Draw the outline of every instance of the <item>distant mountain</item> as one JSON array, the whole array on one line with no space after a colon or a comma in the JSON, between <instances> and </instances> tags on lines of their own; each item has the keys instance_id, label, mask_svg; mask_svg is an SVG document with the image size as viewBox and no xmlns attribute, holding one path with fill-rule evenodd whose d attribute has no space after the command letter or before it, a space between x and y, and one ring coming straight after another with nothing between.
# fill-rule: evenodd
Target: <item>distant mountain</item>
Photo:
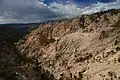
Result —
<instances>
[{"instance_id":1,"label":"distant mountain","mask_svg":"<svg viewBox=\"0 0 120 80\"><path fill-rule=\"evenodd\" d=\"M39 27L40 23L34 23L36 24L33 23L29 24L1 24L0 27L0 32L3 33L5 32L9 34L10 36L6 38L10 38L7 40L10 40L14 42L16 42L20 39L21 39L32 30L33 30Z\"/></svg>"}]
</instances>

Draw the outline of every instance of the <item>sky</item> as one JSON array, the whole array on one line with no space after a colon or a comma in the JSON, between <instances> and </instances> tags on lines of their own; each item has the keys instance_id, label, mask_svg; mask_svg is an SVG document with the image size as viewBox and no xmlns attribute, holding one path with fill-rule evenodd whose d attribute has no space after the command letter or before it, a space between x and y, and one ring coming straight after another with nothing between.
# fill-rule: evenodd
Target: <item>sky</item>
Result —
<instances>
[{"instance_id":1,"label":"sky","mask_svg":"<svg viewBox=\"0 0 120 80\"><path fill-rule=\"evenodd\" d=\"M111 9L120 9L120 0L0 0L0 24L11 23L27 23L42 22L52 20L57 20L61 19L70 18L84 14L90 14L94 13Z\"/></svg>"}]
</instances>

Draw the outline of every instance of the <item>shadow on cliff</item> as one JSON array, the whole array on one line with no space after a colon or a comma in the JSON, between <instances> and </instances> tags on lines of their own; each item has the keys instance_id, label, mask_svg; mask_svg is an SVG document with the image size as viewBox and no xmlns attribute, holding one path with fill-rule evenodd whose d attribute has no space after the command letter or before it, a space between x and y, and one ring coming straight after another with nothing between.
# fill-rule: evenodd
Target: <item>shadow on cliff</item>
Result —
<instances>
[{"instance_id":1,"label":"shadow on cliff","mask_svg":"<svg viewBox=\"0 0 120 80\"><path fill-rule=\"evenodd\" d=\"M53 74L46 70L44 70L44 68L40 66L37 65L39 65L38 63L36 64L33 60L28 58L17 50L16 45L15 47L14 42L18 40L25 35L18 36L17 31L14 30L10 28L0 28L0 80L56 80Z\"/></svg>"}]
</instances>

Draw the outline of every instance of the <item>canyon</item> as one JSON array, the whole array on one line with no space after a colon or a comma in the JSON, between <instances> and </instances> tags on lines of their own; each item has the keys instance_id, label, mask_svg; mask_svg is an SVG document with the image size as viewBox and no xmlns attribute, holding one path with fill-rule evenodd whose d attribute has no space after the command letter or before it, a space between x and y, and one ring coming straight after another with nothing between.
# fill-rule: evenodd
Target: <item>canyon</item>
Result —
<instances>
[{"instance_id":1,"label":"canyon","mask_svg":"<svg viewBox=\"0 0 120 80\"><path fill-rule=\"evenodd\" d=\"M5 27L0 28L0 58L1 56L0 65L1 63L0 72L0 79L3 80L14 80L14 79L10 79L9 78L10 77L14 78L13 77L17 80L120 80L120 26L120 10L111 9L113 10L104 11L96 13L90 15L86 15L78 16L74 18L47 22L48 23L42 23L38 25L35 29L27 29L26 33L21 37L16 38L12 37L10 37L11 35L9 31L13 32L13 31L5 29L4 30ZM17 39L14 42L13 39ZM6 75L9 79L6 79ZM9 74L10 76L7 76Z\"/></svg>"}]
</instances>

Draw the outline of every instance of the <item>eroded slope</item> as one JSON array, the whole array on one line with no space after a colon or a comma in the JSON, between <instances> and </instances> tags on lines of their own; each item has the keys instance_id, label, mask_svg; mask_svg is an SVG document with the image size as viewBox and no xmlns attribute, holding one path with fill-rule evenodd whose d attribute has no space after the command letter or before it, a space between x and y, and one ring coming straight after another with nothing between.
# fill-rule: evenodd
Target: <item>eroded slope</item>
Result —
<instances>
[{"instance_id":1,"label":"eroded slope","mask_svg":"<svg viewBox=\"0 0 120 80\"><path fill-rule=\"evenodd\" d=\"M43 66L38 66L36 62L32 59L28 58L24 55L23 55L19 52L14 44L11 40L11 36L13 35L9 34L8 30L5 29L7 28L0 28L0 80L55 80L54 76L48 71L45 70L41 67ZM10 29L11 31L11 28Z\"/></svg>"},{"instance_id":2,"label":"eroded slope","mask_svg":"<svg viewBox=\"0 0 120 80\"><path fill-rule=\"evenodd\" d=\"M44 66L44 68L53 73L56 78L56 79L61 80L108 80L119 80L120 78L120 67L119 69L120 61L120 33L120 11L118 10L112 10L104 12L98 13L91 15L85 15L81 17L77 17L73 19L60 21L53 22L46 24L42 25L37 29L33 31L33 32L26 36L24 40L20 40L17 44L17 48L24 54L29 58L33 57L37 59L39 61L39 65Z\"/></svg>"}]
</instances>

